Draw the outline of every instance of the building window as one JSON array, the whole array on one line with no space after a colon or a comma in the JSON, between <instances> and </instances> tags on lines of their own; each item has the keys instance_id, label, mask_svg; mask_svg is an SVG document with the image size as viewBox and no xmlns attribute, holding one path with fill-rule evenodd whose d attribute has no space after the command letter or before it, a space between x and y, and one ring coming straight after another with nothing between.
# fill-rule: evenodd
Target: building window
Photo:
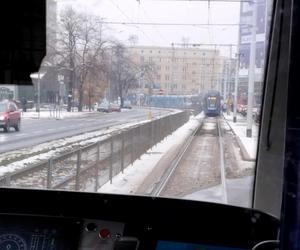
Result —
<instances>
[{"instance_id":1,"label":"building window","mask_svg":"<svg viewBox=\"0 0 300 250\"><path fill-rule=\"evenodd\" d=\"M170 79L169 75L165 75L165 80L170 80Z\"/></svg>"},{"instance_id":2,"label":"building window","mask_svg":"<svg viewBox=\"0 0 300 250\"><path fill-rule=\"evenodd\" d=\"M170 68L171 67L167 66L164 68L168 71Z\"/></svg>"},{"instance_id":3,"label":"building window","mask_svg":"<svg viewBox=\"0 0 300 250\"><path fill-rule=\"evenodd\" d=\"M157 75L157 80L161 80L161 75Z\"/></svg>"},{"instance_id":4,"label":"building window","mask_svg":"<svg viewBox=\"0 0 300 250\"><path fill-rule=\"evenodd\" d=\"M141 56L140 59L141 62L144 62L144 56Z\"/></svg>"}]
</instances>

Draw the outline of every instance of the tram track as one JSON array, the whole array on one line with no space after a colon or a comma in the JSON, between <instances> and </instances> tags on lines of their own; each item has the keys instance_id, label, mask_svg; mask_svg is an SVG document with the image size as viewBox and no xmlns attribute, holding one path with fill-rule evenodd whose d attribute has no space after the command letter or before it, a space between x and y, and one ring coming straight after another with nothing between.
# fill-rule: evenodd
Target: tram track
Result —
<instances>
[{"instance_id":1,"label":"tram track","mask_svg":"<svg viewBox=\"0 0 300 250\"><path fill-rule=\"evenodd\" d=\"M161 193L165 187L171 177L174 173L176 169L179 165L182 159L182 158L186 153L189 147L190 147L195 135L202 125L202 123L200 123L198 127L190 134L187 140L177 155L172 162L170 166L164 174L160 180L154 188L151 193L151 196L157 197L160 196Z\"/></svg>"},{"instance_id":2,"label":"tram track","mask_svg":"<svg viewBox=\"0 0 300 250\"><path fill-rule=\"evenodd\" d=\"M224 147L223 146L224 142L222 132L222 119L217 117L205 117L198 127L188 138L180 151L172 161L170 166L156 184L151 193L152 196L179 196L183 197L191 193L210 187L221 185L222 189L222 195L223 203L227 203L227 195L226 180Z\"/></svg>"},{"instance_id":3,"label":"tram track","mask_svg":"<svg viewBox=\"0 0 300 250\"><path fill-rule=\"evenodd\" d=\"M221 123L220 119L217 120L218 134L219 143L220 153L220 164L221 182L223 194L223 203L227 204L228 202L227 194L226 179L225 162L224 149L223 144L224 142L222 132Z\"/></svg>"}]
</instances>

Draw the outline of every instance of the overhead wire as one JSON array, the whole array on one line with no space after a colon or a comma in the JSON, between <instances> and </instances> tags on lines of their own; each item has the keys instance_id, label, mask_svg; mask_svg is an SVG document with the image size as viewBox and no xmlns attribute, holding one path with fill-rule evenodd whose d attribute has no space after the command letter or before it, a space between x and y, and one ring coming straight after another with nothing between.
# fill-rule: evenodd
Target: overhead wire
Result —
<instances>
[{"instance_id":1,"label":"overhead wire","mask_svg":"<svg viewBox=\"0 0 300 250\"><path fill-rule=\"evenodd\" d=\"M246 2L251 3L254 1L252 0L142 0L145 1L151 1L156 2L165 1L169 2L167 1L177 2L175 1L181 2L179 1L184 2L205 2L209 1L220 2Z\"/></svg>"},{"instance_id":2,"label":"overhead wire","mask_svg":"<svg viewBox=\"0 0 300 250\"><path fill-rule=\"evenodd\" d=\"M167 39L165 39L165 38L161 33L156 27L156 25L153 25L153 26L155 29L157 33L162 39L163 40L168 43ZM147 20L148 18L150 22L151 21L151 17L150 19L146 11L140 3L139 6L140 7L141 7L144 13L147 18Z\"/></svg>"},{"instance_id":3,"label":"overhead wire","mask_svg":"<svg viewBox=\"0 0 300 250\"><path fill-rule=\"evenodd\" d=\"M238 26L241 24L235 23L213 23L209 23L211 24L205 23L168 23L142 22L131 22L113 21L103 21L104 24L129 25L140 25L159 26Z\"/></svg>"},{"instance_id":4,"label":"overhead wire","mask_svg":"<svg viewBox=\"0 0 300 250\"><path fill-rule=\"evenodd\" d=\"M119 6L119 5L114 2L114 0L110 0L111 3L118 9L120 13L122 13L125 18L127 18L127 20L128 20L133 23L133 22L126 14ZM153 43L155 43L155 41L145 33L143 29L141 29L138 25L137 27L145 36L146 37Z\"/></svg>"}]
</instances>

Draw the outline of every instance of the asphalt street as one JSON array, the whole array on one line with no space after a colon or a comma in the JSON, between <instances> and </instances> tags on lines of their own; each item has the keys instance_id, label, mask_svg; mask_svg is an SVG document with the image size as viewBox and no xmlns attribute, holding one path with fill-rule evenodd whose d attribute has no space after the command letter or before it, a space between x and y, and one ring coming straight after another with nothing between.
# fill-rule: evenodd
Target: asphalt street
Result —
<instances>
[{"instance_id":1,"label":"asphalt street","mask_svg":"<svg viewBox=\"0 0 300 250\"><path fill-rule=\"evenodd\" d=\"M93 113L78 117L67 118L59 120L46 118L34 119L26 118L21 121L21 132L15 132L13 128L7 133L0 129L0 153L35 145L45 142L68 137L92 131L102 130L112 126L147 120L148 118L148 109L139 108L123 112L103 113ZM154 117L167 114L171 110L162 110L152 109L152 116Z\"/></svg>"}]
</instances>

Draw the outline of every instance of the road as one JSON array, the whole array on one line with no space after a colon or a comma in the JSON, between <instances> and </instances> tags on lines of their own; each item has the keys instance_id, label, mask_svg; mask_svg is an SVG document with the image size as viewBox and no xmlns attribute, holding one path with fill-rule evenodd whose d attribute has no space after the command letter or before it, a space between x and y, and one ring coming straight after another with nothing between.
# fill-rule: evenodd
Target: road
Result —
<instances>
[{"instance_id":1,"label":"road","mask_svg":"<svg viewBox=\"0 0 300 250\"><path fill-rule=\"evenodd\" d=\"M41 119L22 119L21 132L15 132L12 128L10 134L0 130L0 153L6 152L11 150L25 148L45 142L72 136L87 132L105 129L112 126L140 121L148 119L148 109L139 108L123 112L115 112L106 114L104 113L93 113L82 116L63 119L59 120L43 118ZM152 113L153 117L170 113L170 110L162 110L152 109Z\"/></svg>"}]
</instances>

